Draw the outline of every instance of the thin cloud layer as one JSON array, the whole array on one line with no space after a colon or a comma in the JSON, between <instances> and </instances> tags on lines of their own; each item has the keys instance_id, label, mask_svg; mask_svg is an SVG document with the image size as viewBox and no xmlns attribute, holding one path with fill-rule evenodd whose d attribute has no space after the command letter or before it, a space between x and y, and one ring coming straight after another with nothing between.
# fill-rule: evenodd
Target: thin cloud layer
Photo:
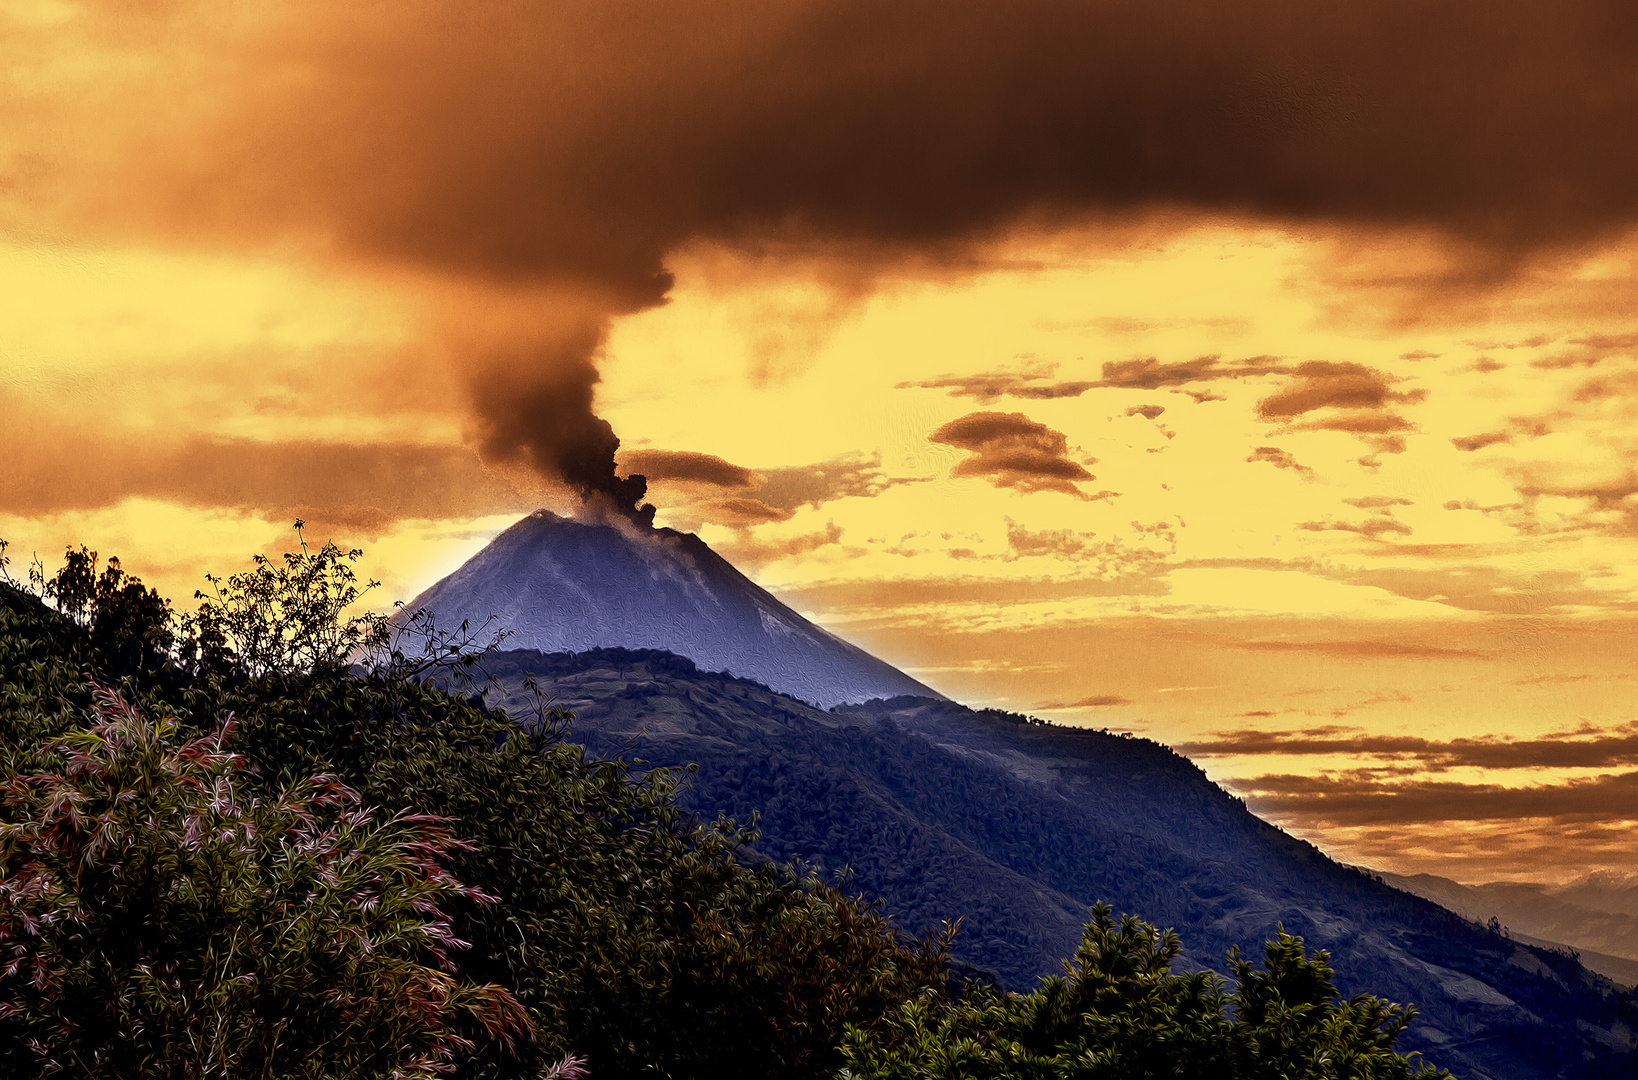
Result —
<instances>
[{"instance_id":1,"label":"thin cloud layer","mask_svg":"<svg viewBox=\"0 0 1638 1080\"><path fill-rule=\"evenodd\" d=\"M57 433L77 450L64 456L62 441L6 440L0 447L9 464L0 474L0 507L13 514L40 515L105 508L132 497L162 499L188 506L266 510L276 517L298 516L347 523L368 531L405 518L465 518L530 509L529 496L484 466L473 451L457 446L419 446L411 444L338 444L306 440L271 443L239 438L191 436L173 444L127 434L98 435L81 429L65 429Z\"/></svg>"},{"instance_id":2,"label":"thin cloud layer","mask_svg":"<svg viewBox=\"0 0 1638 1080\"><path fill-rule=\"evenodd\" d=\"M946 375L930 380L899 383L896 388L946 389L951 397L971 397L986 405L1004 396L1036 401L1078 397L1093 389L1178 389L1194 383L1286 373L1293 370L1278 357L1258 356L1224 364L1220 355L1207 355L1185 361L1166 363L1153 356L1102 362L1100 380L1051 381L1058 364L1032 364L1015 371L993 371L970 375ZM1197 400L1222 400L1206 392L1196 392ZM1164 409L1158 406L1147 406L1143 409Z\"/></svg>"},{"instance_id":3,"label":"thin cloud layer","mask_svg":"<svg viewBox=\"0 0 1638 1080\"><path fill-rule=\"evenodd\" d=\"M1638 735L1628 731L1574 738L1526 739L1470 738L1435 740L1412 736L1371 735L1356 730L1346 735L1324 732L1246 729L1219 733L1214 738L1178 743L1177 750L1191 756L1277 756L1344 755L1416 762L1429 772L1457 768L1509 769L1572 768L1610 769L1638 764Z\"/></svg>"},{"instance_id":4,"label":"thin cloud layer","mask_svg":"<svg viewBox=\"0 0 1638 1080\"><path fill-rule=\"evenodd\" d=\"M1518 788L1494 784L1423 780L1389 782L1366 776L1319 777L1284 774L1261 776L1234 783L1252 808L1261 814L1347 827L1546 819L1557 822L1625 823L1638 818L1633 809L1638 791L1638 772L1628 772Z\"/></svg>"}]
</instances>

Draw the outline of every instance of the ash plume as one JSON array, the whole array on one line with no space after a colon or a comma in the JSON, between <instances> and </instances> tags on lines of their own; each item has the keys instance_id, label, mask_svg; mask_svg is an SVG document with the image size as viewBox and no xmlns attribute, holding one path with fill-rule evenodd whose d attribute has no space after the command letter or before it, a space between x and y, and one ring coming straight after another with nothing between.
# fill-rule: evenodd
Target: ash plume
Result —
<instances>
[{"instance_id":1,"label":"ash plume","mask_svg":"<svg viewBox=\"0 0 1638 1080\"><path fill-rule=\"evenodd\" d=\"M898 0L714 0L561 2L418 0L235 8L178 0L103 11L82 45L150 52L147 63L115 65L72 101L30 97L14 109L29 169L0 176L0 190L60 228L99 237L245 248L307 239L339 258L473 281L554 287L598 308L599 333L501 377L477 358L459 358L471 386L482 453L557 476L580 493L635 508L642 484L614 473L615 434L594 414L595 343L613 318L662 302L669 288L666 255L693 241L845 250L863 271L909 256L937 264L1024 221L1052 226L1155 209L1344 229L1409 228L1453 237L1490 268L1620 234L1638 224L1637 8L1626 0L1534 2L1207 0ZM54 43L19 29L0 54L35 60Z\"/></svg>"},{"instance_id":2,"label":"ash plume","mask_svg":"<svg viewBox=\"0 0 1638 1080\"><path fill-rule=\"evenodd\" d=\"M614 457L621 443L608 422L594 414L594 390L600 376L589 358L597 344L582 337L565 340L554 350L535 354L473 376L473 399L482 423L477 439L479 453L487 462L523 464L543 476L560 480L579 496L583 507L597 517L612 513L646 523L652 521L656 508L641 503L647 491L647 479L639 474L617 476Z\"/></svg>"}]
</instances>

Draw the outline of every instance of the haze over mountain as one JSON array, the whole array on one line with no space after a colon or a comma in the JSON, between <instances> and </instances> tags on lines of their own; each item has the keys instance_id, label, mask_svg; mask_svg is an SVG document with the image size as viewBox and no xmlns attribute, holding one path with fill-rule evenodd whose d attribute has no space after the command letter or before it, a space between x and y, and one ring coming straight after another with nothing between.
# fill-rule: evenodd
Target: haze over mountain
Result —
<instances>
[{"instance_id":1,"label":"haze over mountain","mask_svg":"<svg viewBox=\"0 0 1638 1080\"><path fill-rule=\"evenodd\" d=\"M1389 883L1446 907L1470 919L1482 922L1494 917L1517 937L1550 941L1578 949L1586 966L1627 984L1638 984L1638 876L1597 871L1573 882L1555 886L1525 882L1493 882L1469 886L1437 875L1382 875Z\"/></svg>"},{"instance_id":2,"label":"haze over mountain","mask_svg":"<svg viewBox=\"0 0 1638 1080\"><path fill-rule=\"evenodd\" d=\"M687 656L706 669L728 671L759 681L797 699L823 706L908 694L940 699L942 694L812 623L747 578L695 536L621 517L598 523L579 522L541 509L513 525L463 566L422 593L408 607L431 611L441 627L467 620L479 627L491 617L512 633L509 645L547 652L576 651L613 646L661 649Z\"/></svg>"}]
</instances>

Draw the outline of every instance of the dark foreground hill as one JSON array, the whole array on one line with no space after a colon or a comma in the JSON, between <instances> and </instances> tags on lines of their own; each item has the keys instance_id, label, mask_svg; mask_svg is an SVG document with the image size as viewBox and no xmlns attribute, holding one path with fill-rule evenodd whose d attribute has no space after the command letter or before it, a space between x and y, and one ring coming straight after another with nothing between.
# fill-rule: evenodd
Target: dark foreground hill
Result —
<instances>
[{"instance_id":1,"label":"dark foreground hill","mask_svg":"<svg viewBox=\"0 0 1638 1080\"><path fill-rule=\"evenodd\" d=\"M483 625L491 617L512 634L513 645L550 652L616 646L667 649L687 656L712 669L730 670L820 706L905 694L940 697L935 691L874 656L820 628L744 576L696 536L628 521L612 524L584 523L540 510L515 523L469 561L416 598L406 609L431 611L440 626Z\"/></svg>"},{"instance_id":2,"label":"dark foreground hill","mask_svg":"<svg viewBox=\"0 0 1638 1080\"><path fill-rule=\"evenodd\" d=\"M956 957L1023 991L1073 951L1090 904L1101 899L1182 934L1190 964L1222 969L1225 950L1237 946L1253 954L1280 926L1331 952L1345 993L1370 992L1416 1004L1421 1014L1404 1043L1460 1076L1504 1080L1638 1076L1632 1041L1638 1017L1633 1000L1564 952L1521 944L1333 860L1257 818L1179 754L1145 740L1046 725L996 711L975 712L946 701L905 697L826 712L667 653L611 649L573 655L517 651L490 656L487 664L515 706L525 703L524 677L576 714L574 736L597 754L620 754L663 766L699 765L686 801L700 815L757 816L763 854L851 871L856 888L882 897L903 926L914 929L961 917Z\"/></svg>"}]
</instances>

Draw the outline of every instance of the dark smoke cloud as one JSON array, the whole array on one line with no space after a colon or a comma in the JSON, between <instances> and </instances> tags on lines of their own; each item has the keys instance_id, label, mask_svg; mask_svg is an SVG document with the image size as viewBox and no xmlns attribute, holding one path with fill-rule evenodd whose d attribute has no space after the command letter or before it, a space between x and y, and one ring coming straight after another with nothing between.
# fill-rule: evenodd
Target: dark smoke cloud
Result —
<instances>
[{"instance_id":1,"label":"dark smoke cloud","mask_svg":"<svg viewBox=\"0 0 1638 1080\"><path fill-rule=\"evenodd\" d=\"M659 302L670 286L665 256L692 239L846 247L861 264L908 255L934 263L1022 221L1041 227L1095 216L1181 208L1319 225L1432 229L1461 239L1497 267L1542 247L1584 243L1638 222L1637 9L1627 0L1528 2L1213 0L898 0L714 0L565 2L398 0L392 3L298 4L236 22L211 3L128 10L103 32L159 51L159 62L123 67L70 111L67 141L99 149L65 171L42 144L39 168L8 182L72 228L233 245L313 237L340 255L498 281L556 283L599 304L604 320ZM580 351L533 358L530 376L474 376L483 450L633 506L642 490L612 469L613 434L591 414L590 338ZM1106 385L1171 385L1159 371Z\"/></svg>"},{"instance_id":2,"label":"dark smoke cloud","mask_svg":"<svg viewBox=\"0 0 1638 1080\"><path fill-rule=\"evenodd\" d=\"M648 487L643 475L616 476L615 454L621 443L609 424L593 412L594 388L600 377L590 358L597 344L595 332L587 332L503 365L497 365L473 377L473 394L482 425L477 438L478 450L487 462L524 465L545 476L559 478L586 502L596 504L595 508L634 515ZM643 514L652 519L653 507L646 507Z\"/></svg>"}]
</instances>

